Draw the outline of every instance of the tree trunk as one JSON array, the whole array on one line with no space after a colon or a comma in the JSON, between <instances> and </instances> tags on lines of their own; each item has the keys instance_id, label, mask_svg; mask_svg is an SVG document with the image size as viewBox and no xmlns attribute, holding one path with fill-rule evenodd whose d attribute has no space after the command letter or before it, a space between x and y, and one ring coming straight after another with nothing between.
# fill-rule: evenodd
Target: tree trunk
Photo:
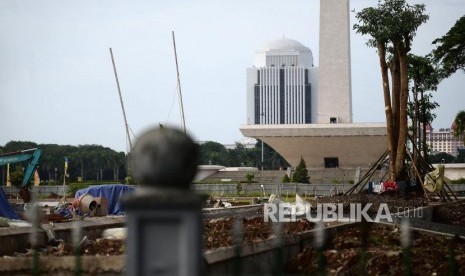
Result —
<instances>
[{"instance_id":1,"label":"tree trunk","mask_svg":"<svg viewBox=\"0 0 465 276\"><path fill-rule=\"evenodd\" d=\"M388 149L390 153L389 166L389 179L393 181L395 176L394 171L394 167L395 169L394 163L396 152L394 149L395 144L392 135L392 116L391 101L389 81L388 74L388 66L386 62L386 43L378 43L378 52L383 84L383 88L385 107L386 124L387 128Z\"/></svg>"},{"instance_id":2,"label":"tree trunk","mask_svg":"<svg viewBox=\"0 0 465 276\"><path fill-rule=\"evenodd\" d=\"M421 150L425 161L428 162L429 157L428 156L428 148L426 138L427 140L426 132L426 128L429 123L427 120L426 111L426 105L423 91L421 91L422 111L422 119L423 117L422 124L423 124L422 129L422 135L421 144L422 142Z\"/></svg>"},{"instance_id":3,"label":"tree trunk","mask_svg":"<svg viewBox=\"0 0 465 276\"><path fill-rule=\"evenodd\" d=\"M81 158L80 162L81 166L81 179L84 180L84 168L83 161Z\"/></svg>"},{"instance_id":4,"label":"tree trunk","mask_svg":"<svg viewBox=\"0 0 465 276\"><path fill-rule=\"evenodd\" d=\"M408 135L408 118L407 114L408 94L408 73L407 52L404 45L401 43L396 43L395 48L397 51L399 59L400 77L400 92L399 115L399 134L397 146L397 151L395 163L395 180L399 180L404 179L404 163L406 152L406 143Z\"/></svg>"},{"instance_id":5,"label":"tree trunk","mask_svg":"<svg viewBox=\"0 0 465 276\"><path fill-rule=\"evenodd\" d=\"M419 122L419 104L417 90L417 83L414 79L413 94L413 99L414 109L412 121L412 130L413 152L413 162L417 168L418 166L418 161L420 153L419 148L421 147L420 145L421 141L419 139L419 129L420 131Z\"/></svg>"},{"instance_id":6,"label":"tree trunk","mask_svg":"<svg viewBox=\"0 0 465 276\"><path fill-rule=\"evenodd\" d=\"M390 64L391 76L392 84L391 91L392 105L391 103L392 111L392 133L393 141L398 141L399 133L399 129L400 107L400 84L401 80L400 69L398 54L394 50L393 58ZM397 145L395 142L393 150L397 153Z\"/></svg>"}]
</instances>

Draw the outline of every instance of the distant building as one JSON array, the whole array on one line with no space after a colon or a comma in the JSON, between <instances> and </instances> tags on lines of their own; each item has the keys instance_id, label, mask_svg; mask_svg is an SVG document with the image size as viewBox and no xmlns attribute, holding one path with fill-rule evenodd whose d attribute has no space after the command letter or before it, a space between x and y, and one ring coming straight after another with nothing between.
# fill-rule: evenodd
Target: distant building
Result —
<instances>
[{"instance_id":1,"label":"distant building","mask_svg":"<svg viewBox=\"0 0 465 276\"><path fill-rule=\"evenodd\" d=\"M432 153L444 152L452 155L456 157L459 153L458 148L464 148L463 139L462 135L455 139L453 132L454 125L450 128L441 128L436 131L429 125L426 129L426 141L431 150Z\"/></svg>"},{"instance_id":2,"label":"distant building","mask_svg":"<svg viewBox=\"0 0 465 276\"><path fill-rule=\"evenodd\" d=\"M269 43L256 52L254 66L247 69L247 124L308 124L316 121L316 90L317 70L313 65L313 55L309 48L294 40L282 38ZM311 110L315 108L313 116Z\"/></svg>"}]
</instances>

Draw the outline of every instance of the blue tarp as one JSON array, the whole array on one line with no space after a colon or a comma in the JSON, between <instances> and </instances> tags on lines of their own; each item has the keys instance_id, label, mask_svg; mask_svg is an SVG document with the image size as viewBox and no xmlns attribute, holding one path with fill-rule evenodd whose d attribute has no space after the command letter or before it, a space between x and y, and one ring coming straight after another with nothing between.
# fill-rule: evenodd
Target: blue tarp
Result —
<instances>
[{"instance_id":1,"label":"blue tarp","mask_svg":"<svg viewBox=\"0 0 465 276\"><path fill-rule=\"evenodd\" d=\"M0 186L0 217L5 217L11 219L19 219L19 216L17 215L8 201L2 188Z\"/></svg>"},{"instance_id":2,"label":"blue tarp","mask_svg":"<svg viewBox=\"0 0 465 276\"><path fill-rule=\"evenodd\" d=\"M108 207L108 215L124 215L124 209L121 204L120 199L124 194L133 192L135 188L130 186L121 184L106 184L104 185L92 186L84 189L78 190L75 195L75 199L84 194L89 194L95 197L104 197L107 199Z\"/></svg>"}]
</instances>

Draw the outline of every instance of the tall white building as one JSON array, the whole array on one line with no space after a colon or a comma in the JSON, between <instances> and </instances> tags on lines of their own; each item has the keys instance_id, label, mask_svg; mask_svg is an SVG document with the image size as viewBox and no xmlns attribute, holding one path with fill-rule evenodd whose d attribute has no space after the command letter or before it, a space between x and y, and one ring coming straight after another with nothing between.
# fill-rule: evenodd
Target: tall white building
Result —
<instances>
[{"instance_id":1,"label":"tall white building","mask_svg":"<svg viewBox=\"0 0 465 276\"><path fill-rule=\"evenodd\" d=\"M317 69L313 65L313 56L311 50L295 40L282 38L278 40L272 41L256 52L254 66L247 69L247 124L307 124L316 122L317 90Z\"/></svg>"}]
</instances>

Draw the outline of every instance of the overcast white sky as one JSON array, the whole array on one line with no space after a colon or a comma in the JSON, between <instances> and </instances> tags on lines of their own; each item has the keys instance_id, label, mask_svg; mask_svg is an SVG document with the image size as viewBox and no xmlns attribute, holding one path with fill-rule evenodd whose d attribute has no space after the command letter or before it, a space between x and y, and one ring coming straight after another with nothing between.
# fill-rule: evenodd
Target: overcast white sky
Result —
<instances>
[{"instance_id":1,"label":"overcast white sky","mask_svg":"<svg viewBox=\"0 0 465 276\"><path fill-rule=\"evenodd\" d=\"M319 0L195 0L160 1L108 0L83 0L79 1L59 0L1 0L0 7L0 145L15 140L74 145L99 144L120 151L126 151L125 129L109 52L110 46L114 53L129 125L136 136L149 126L162 124L180 125L179 107L176 100L176 70L174 58L171 31L175 31L187 129L194 139L200 141L213 141L230 144L243 139L238 127L246 122L246 68L252 66L255 51L269 42L284 36L300 42L312 49L316 66L318 66ZM378 62L375 50L364 45L367 39L351 31L353 116L355 122L385 122ZM422 56L433 49L432 40L445 34L458 19L465 14L465 0L423 0L409 3L425 3L430 20L420 27L411 52ZM457 112L465 108L464 74L460 72L441 84L434 98L440 105L433 128L449 127ZM351 9L358 11L367 6L375 6L378 0L350 0ZM351 13L353 26L355 13Z\"/></svg>"}]
</instances>

